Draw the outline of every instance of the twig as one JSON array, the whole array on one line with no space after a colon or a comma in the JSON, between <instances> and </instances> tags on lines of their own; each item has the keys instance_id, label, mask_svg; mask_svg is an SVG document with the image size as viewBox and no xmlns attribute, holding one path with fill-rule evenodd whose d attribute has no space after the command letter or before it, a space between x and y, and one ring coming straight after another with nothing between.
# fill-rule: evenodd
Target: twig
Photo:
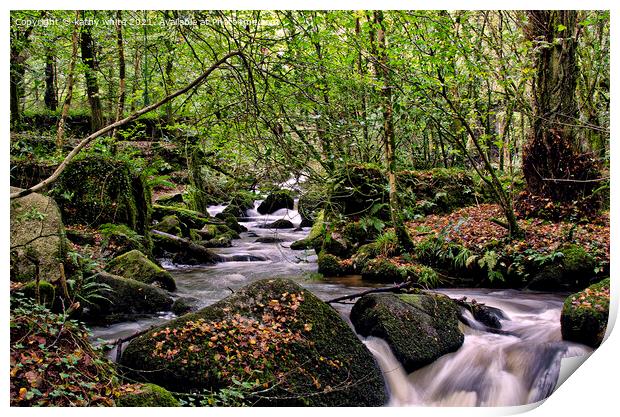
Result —
<instances>
[{"instance_id":1,"label":"twig","mask_svg":"<svg viewBox=\"0 0 620 417\"><path fill-rule=\"evenodd\" d=\"M325 302L329 304L361 297L368 294L375 293L393 292L397 291L401 289L407 288L413 285L413 282L407 281L390 287L386 287L371 289L361 292L349 295L338 297Z\"/></svg>"}]
</instances>

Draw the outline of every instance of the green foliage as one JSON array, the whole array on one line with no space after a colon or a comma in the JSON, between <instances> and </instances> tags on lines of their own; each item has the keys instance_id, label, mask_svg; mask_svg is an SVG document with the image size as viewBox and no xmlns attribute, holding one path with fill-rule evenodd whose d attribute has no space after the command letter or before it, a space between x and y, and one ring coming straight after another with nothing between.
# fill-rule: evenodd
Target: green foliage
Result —
<instances>
[{"instance_id":1,"label":"green foliage","mask_svg":"<svg viewBox=\"0 0 620 417\"><path fill-rule=\"evenodd\" d=\"M63 315L54 314L45 307L25 298L11 297L10 331L11 341L11 378L10 401L12 406L113 406L112 394L118 385L118 381L113 365L104 356L100 348L93 347L89 341L91 334L82 324Z\"/></svg>"}]
</instances>

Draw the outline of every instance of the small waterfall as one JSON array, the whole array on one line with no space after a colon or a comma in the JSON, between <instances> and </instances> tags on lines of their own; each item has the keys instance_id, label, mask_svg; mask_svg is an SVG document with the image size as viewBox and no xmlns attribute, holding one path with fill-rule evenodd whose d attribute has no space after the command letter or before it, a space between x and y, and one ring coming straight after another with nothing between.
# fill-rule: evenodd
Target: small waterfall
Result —
<instances>
[{"instance_id":1,"label":"small waterfall","mask_svg":"<svg viewBox=\"0 0 620 417\"><path fill-rule=\"evenodd\" d=\"M398 406L413 405L436 406L512 406L537 402L549 396L556 387L562 358L587 354L591 349L585 346L562 341L559 330L559 315L561 302L523 298L519 300L511 293L506 298L476 295L478 300L483 299L486 304L510 311L511 320L501 320L506 333L501 334L491 333L468 312L464 312L464 320L470 325L461 325L465 335L464 343L458 351L443 356L431 364L408 375L397 360L386 342L376 338L368 338L364 342L375 357L384 374L390 393L389 405Z\"/></svg>"}]
</instances>

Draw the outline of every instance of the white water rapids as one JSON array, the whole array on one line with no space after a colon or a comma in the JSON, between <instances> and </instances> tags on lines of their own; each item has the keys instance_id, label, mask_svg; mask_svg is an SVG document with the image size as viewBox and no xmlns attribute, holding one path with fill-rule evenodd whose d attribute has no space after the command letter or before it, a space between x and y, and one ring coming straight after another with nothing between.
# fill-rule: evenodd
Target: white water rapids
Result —
<instances>
[{"instance_id":1,"label":"white water rapids","mask_svg":"<svg viewBox=\"0 0 620 417\"><path fill-rule=\"evenodd\" d=\"M582 345L561 341L560 325L561 298L553 295L515 291L453 290L440 290L454 299L465 295L489 306L500 308L509 318L501 321L503 334L490 333L483 330L484 326L475 320L471 314L467 317L471 325L460 325L466 337L464 343L458 351L443 356L431 364L410 374L406 373L394 356L386 342L378 338L370 337L364 341L377 360L383 372L390 391L390 401L388 405L395 406L423 405L428 406L506 406L521 405L536 402L548 397L556 386L562 358L588 354L592 349Z\"/></svg>"}]
</instances>

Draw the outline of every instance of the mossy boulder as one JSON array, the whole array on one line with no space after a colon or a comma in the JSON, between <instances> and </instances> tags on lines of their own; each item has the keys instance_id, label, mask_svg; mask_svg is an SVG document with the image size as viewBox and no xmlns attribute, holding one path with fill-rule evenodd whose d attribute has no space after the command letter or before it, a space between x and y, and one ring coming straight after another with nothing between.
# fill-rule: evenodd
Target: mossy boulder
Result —
<instances>
[{"instance_id":1,"label":"mossy boulder","mask_svg":"<svg viewBox=\"0 0 620 417\"><path fill-rule=\"evenodd\" d=\"M104 224L99 227L99 232L102 236L101 247L103 255L107 257L115 257L136 249L150 257L152 254L152 241L149 234L141 235L123 224Z\"/></svg>"},{"instance_id":2,"label":"mossy boulder","mask_svg":"<svg viewBox=\"0 0 620 417\"><path fill-rule=\"evenodd\" d=\"M151 193L144 177L133 172L129 162L101 156L89 156L82 159L72 161L54 184L52 192L60 207L64 222L68 224L87 224L93 227L107 223L124 224L141 235L146 235L151 222Z\"/></svg>"},{"instance_id":3,"label":"mossy boulder","mask_svg":"<svg viewBox=\"0 0 620 417\"><path fill-rule=\"evenodd\" d=\"M158 223L153 226L154 229L167 233L178 236L183 236L183 233L181 229L181 223L179 219L176 215L167 215L162 218Z\"/></svg>"},{"instance_id":4,"label":"mossy boulder","mask_svg":"<svg viewBox=\"0 0 620 417\"><path fill-rule=\"evenodd\" d=\"M119 393L115 401L115 405L119 407L180 407L181 405L177 399L167 390L155 384L145 383L147 384L133 384L129 386L125 386Z\"/></svg>"},{"instance_id":5,"label":"mossy boulder","mask_svg":"<svg viewBox=\"0 0 620 417\"><path fill-rule=\"evenodd\" d=\"M407 271L389 260L385 258L375 258L366 262L361 272L363 279L370 281L388 283L396 283L401 282L407 277Z\"/></svg>"},{"instance_id":6,"label":"mossy boulder","mask_svg":"<svg viewBox=\"0 0 620 417\"><path fill-rule=\"evenodd\" d=\"M232 247L232 238L228 235L219 235L209 240L202 240L198 243L206 248L219 248Z\"/></svg>"},{"instance_id":7,"label":"mossy boulder","mask_svg":"<svg viewBox=\"0 0 620 417\"><path fill-rule=\"evenodd\" d=\"M144 379L177 392L186 392L203 389L215 390L235 386L233 381L257 383L257 390L269 389L269 396L245 396L261 405L296 406L381 406L387 401L383 377L371 354L335 310L292 281L283 279L267 279L255 282L239 290L232 295L206 308L171 321L131 341L123 353L120 364L133 370L131 377Z\"/></svg>"},{"instance_id":8,"label":"mossy boulder","mask_svg":"<svg viewBox=\"0 0 620 417\"><path fill-rule=\"evenodd\" d=\"M349 164L336 172L328 194L328 208L335 213L350 217L362 217L367 215L373 210L376 217L386 220L390 217L386 204L388 198L386 177L383 172L378 166L370 164Z\"/></svg>"},{"instance_id":9,"label":"mossy boulder","mask_svg":"<svg viewBox=\"0 0 620 417\"><path fill-rule=\"evenodd\" d=\"M154 203L159 205L172 206L177 206L182 205L184 201L182 193L174 193L176 194L167 195L163 195L157 198Z\"/></svg>"},{"instance_id":10,"label":"mossy boulder","mask_svg":"<svg viewBox=\"0 0 620 417\"><path fill-rule=\"evenodd\" d=\"M148 284L153 284L169 291L174 291L176 288L176 284L171 274L150 260L142 253L136 250L132 250L111 260L106 267L107 271L113 274L118 275Z\"/></svg>"},{"instance_id":11,"label":"mossy boulder","mask_svg":"<svg viewBox=\"0 0 620 417\"><path fill-rule=\"evenodd\" d=\"M596 348L602 343L605 333L609 315L610 291L610 279L608 278L590 286L581 292L573 294L566 299L563 306L561 317L561 330L563 339L581 343Z\"/></svg>"},{"instance_id":12,"label":"mossy boulder","mask_svg":"<svg viewBox=\"0 0 620 417\"><path fill-rule=\"evenodd\" d=\"M436 168L429 170L400 171L396 174L400 185L400 195L405 205L409 206L415 211L421 214L446 213L450 212L457 208L475 204L478 189L470 172L457 168Z\"/></svg>"},{"instance_id":13,"label":"mossy boulder","mask_svg":"<svg viewBox=\"0 0 620 417\"><path fill-rule=\"evenodd\" d=\"M139 314L152 314L161 311L170 311L173 301L166 291L149 284L104 272L100 272L93 277L93 282L109 285L110 290L101 294L106 299L97 299L85 306L84 319L90 322L104 322L109 323L123 321L132 316Z\"/></svg>"},{"instance_id":14,"label":"mossy boulder","mask_svg":"<svg viewBox=\"0 0 620 417\"><path fill-rule=\"evenodd\" d=\"M64 226L58 206L52 198L35 193L10 201L10 241L11 263L11 280L27 281L35 278L37 265L38 265L40 279L54 282L60 277L59 265L65 258L67 247ZM9 192L14 193L22 189L11 187Z\"/></svg>"},{"instance_id":15,"label":"mossy boulder","mask_svg":"<svg viewBox=\"0 0 620 417\"><path fill-rule=\"evenodd\" d=\"M340 258L334 255L321 251L318 256L317 260L318 266L318 272L328 277L333 277L346 275L352 272L350 268L346 262Z\"/></svg>"},{"instance_id":16,"label":"mossy boulder","mask_svg":"<svg viewBox=\"0 0 620 417\"><path fill-rule=\"evenodd\" d=\"M584 288L590 283L595 274L594 270L596 265L595 259L581 246L574 244L566 244L557 249L557 253L562 255L557 257L552 261L545 263L542 267L535 265L526 266L534 271L527 287L534 290L572 290Z\"/></svg>"},{"instance_id":17,"label":"mossy boulder","mask_svg":"<svg viewBox=\"0 0 620 417\"><path fill-rule=\"evenodd\" d=\"M196 229L201 229L202 227L210 222L208 214L179 207L171 206L153 205L153 219L160 222L165 216L173 215L177 217L182 224L181 227L185 236L191 228Z\"/></svg>"},{"instance_id":18,"label":"mossy boulder","mask_svg":"<svg viewBox=\"0 0 620 417\"><path fill-rule=\"evenodd\" d=\"M269 194L265 200L258 206L257 211L261 214L269 214L273 213L278 210L283 209L294 209L294 200L292 195L290 191L286 190L278 190L280 191L275 191Z\"/></svg>"},{"instance_id":19,"label":"mossy boulder","mask_svg":"<svg viewBox=\"0 0 620 417\"><path fill-rule=\"evenodd\" d=\"M40 303L50 309L54 306L54 302L56 297L56 287L52 284L46 281L39 281L37 289L37 284L34 280L25 284L21 291L25 297L37 300L37 291Z\"/></svg>"},{"instance_id":20,"label":"mossy boulder","mask_svg":"<svg viewBox=\"0 0 620 417\"><path fill-rule=\"evenodd\" d=\"M429 364L443 355L457 350L463 343L464 337L458 326L458 306L445 295L420 293L421 294L370 294L358 299L351 312L351 320L357 332L364 337L373 336L384 339L390 346L395 356L403 366L407 372L411 372Z\"/></svg>"},{"instance_id":21,"label":"mossy boulder","mask_svg":"<svg viewBox=\"0 0 620 417\"><path fill-rule=\"evenodd\" d=\"M312 248L319 252L321 247L323 243L324 237L325 232L324 211L320 211L317 215L314 224L313 224L308 236L304 239L296 241L291 244L291 249L296 250L308 249Z\"/></svg>"}]
</instances>

